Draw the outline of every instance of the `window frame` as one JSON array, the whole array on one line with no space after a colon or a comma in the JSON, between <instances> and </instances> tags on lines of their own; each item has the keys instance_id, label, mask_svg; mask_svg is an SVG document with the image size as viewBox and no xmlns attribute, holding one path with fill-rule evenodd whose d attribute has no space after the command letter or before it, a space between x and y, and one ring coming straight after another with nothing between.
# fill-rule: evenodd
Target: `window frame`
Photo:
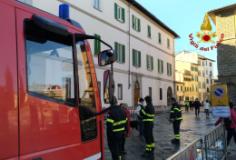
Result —
<instances>
[{"instance_id":1,"label":"window frame","mask_svg":"<svg viewBox=\"0 0 236 160\"><path fill-rule=\"evenodd\" d=\"M116 20L122 23L125 23L125 9L126 8L122 7L116 3L114 3L114 16Z\"/></svg>"},{"instance_id":2,"label":"window frame","mask_svg":"<svg viewBox=\"0 0 236 160\"><path fill-rule=\"evenodd\" d=\"M116 42L114 44L114 49L117 60L116 62L120 64L124 64L125 63L125 59L126 57L125 56L126 46L120 43Z\"/></svg>"},{"instance_id":3,"label":"window frame","mask_svg":"<svg viewBox=\"0 0 236 160\"><path fill-rule=\"evenodd\" d=\"M117 96L118 100L123 100L123 84L119 83L117 85Z\"/></svg>"},{"instance_id":4,"label":"window frame","mask_svg":"<svg viewBox=\"0 0 236 160\"><path fill-rule=\"evenodd\" d=\"M99 11L103 11L101 9L101 1L99 0L93 0L93 8Z\"/></svg>"}]
</instances>

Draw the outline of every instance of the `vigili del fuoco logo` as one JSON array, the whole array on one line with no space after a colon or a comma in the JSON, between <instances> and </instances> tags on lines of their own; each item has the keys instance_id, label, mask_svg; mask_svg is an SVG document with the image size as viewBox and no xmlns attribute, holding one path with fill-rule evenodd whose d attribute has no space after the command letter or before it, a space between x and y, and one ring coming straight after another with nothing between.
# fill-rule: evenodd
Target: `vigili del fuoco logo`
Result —
<instances>
[{"instance_id":1,"label":"vigili del fuoco logo","mask_svg":"<svg viewBox=\"0 0 236 160\"><path fill-rule=\"evenodd\" d=\"M200 31L196 33L196 35L192 34L194 33L189 34L189 36L190 44L196 48L202 51L209 51L213 50L219 46L222 43L224 36L223 32L222 35L221 33L219 39L217 39L217 35L216 32L212 31L212 27L210 22L208 14L206 14L204 18L203 22L200 28ZM196 38L197 40L194 39Z\"/></svg>"}]
</instances>

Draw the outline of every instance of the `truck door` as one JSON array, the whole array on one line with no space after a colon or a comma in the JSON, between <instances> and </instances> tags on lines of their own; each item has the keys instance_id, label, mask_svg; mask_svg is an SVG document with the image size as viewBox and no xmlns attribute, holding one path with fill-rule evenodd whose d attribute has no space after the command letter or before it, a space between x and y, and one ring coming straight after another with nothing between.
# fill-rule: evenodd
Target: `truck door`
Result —
<instances>
[{"instance_id":1,"label":"truck door","mask_svg":"<svg viewBox=\"0 0 236 160\"><path fill-rule=\"evenodd\" d=\"M17 60L16 48L15 17L15 13L14 6L9 5L4 3L4 1L0 1L0 8L1 12L0 17L1 26L0 33L1 36L0 41L0 159L9 159L7 158L17 159L18 153L18 100L17 79L17 68L16 63L17 65L16 58Z\"/></svg>"},{"instance_id":2,"label":"truck door","mask_svg":"<svg viewBox=\"0 0 236 160\"><path fill-rule=\"evenodd\" d=\"M18 52L19 56L18 63L19 81L20 89L19 100L20 140L20 159L71 159L82 159L83 154L78 152L81 143L80 132L80 123L78 110L75 103L75 79L72 36L70 35L64 35L39 27L29 20L31 20L34 13L41 14L35 9L29 11L17 9L17 33L18 37L17 41L18 45Z\"/></svg>"},{"instance_id":3,"label":"truck door","mask_svg":"<svg viewBox=\"0 0 236 160\"><path fill-rule=\"evenodd\" d=\"M97 118L89 118L92 113L96 111L95 91L93 85L94 81L91 78L90 66L86 57L85 42L80 42L74 43L72 33L74 29L69 29L71 34L67 35L41 26L41 23L37 24L31 21L33 13L54 21L59 21L55 17L39 12L35 9L28 11L17 9L17 26L18 40L17 38L19 58L18 65L20 92L19 96L20 120L20 159L45 159L49 160L62 159L85 159L92 156L98 159L101 157L100 138L97 133ZM62 29L66 26L61 26Z\"/></svg>"}]
</instances>

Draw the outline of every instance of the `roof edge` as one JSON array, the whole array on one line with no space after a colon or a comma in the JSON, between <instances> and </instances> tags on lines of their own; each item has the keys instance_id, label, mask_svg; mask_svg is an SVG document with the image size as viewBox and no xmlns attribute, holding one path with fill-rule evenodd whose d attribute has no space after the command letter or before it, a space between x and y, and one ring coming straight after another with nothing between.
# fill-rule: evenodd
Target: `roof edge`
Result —
<instances>
[{"instance_id":1,"label":"roof edge","mask_svg":"<svg viewBox=\"0 0 236 160\"><path fill-rule=\"evenodd\" d=\"M173 35L174 35L175 38L180 38L180 36L166 25L164 23L151 13L145 8L140 4L134 0L126 0L126 1L134 6L147 16L155 22L165 29Z\"/></svg>"}]
</instances>

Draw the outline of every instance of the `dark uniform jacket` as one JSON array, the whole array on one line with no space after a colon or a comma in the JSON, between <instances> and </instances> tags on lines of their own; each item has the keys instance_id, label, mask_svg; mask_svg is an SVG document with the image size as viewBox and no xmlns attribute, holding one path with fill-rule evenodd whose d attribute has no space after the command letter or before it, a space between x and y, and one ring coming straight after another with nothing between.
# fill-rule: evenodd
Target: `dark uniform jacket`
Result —
<instances>
[{"instance_id":1,"label":"dark uniform jacket","mask_svg":"<svg viewBox=\"0 0 236 160\"><path fill-rule=\"evenodd\" d=\"M182 119L182 112L178 104L176 103L175 102L172 106L170 113L170 120L175 121L181 121Z\"/></svg>"},{"instance_id":2,"label":"dark uniform jacket","mask_svg":"<svg viewBox=\"0 0 236 160\"><path fill-rule=\"evenodd\" d=\"M154 108L152 104L147 104L147 106L143 109L140 110L140 114L143 120L143 122L152 122L153 124L154 120L155 114Z\"/></svg>"},{"instance_id":3,"label":"dark uniform jacket","mask_svg":"<svg viewBox=\"0 0 236 160\"><path fill-rule=\"evenodd\" d=\"M122 133L122 134L126 132L127 130L127 123L128 121L126 115L124 111L121 107L116 105L116 106L111 107L108 113L107 120L106 119L107 127L107 137L112 136L117 133L117 134Z\"/></svg>"}]
</instances>

